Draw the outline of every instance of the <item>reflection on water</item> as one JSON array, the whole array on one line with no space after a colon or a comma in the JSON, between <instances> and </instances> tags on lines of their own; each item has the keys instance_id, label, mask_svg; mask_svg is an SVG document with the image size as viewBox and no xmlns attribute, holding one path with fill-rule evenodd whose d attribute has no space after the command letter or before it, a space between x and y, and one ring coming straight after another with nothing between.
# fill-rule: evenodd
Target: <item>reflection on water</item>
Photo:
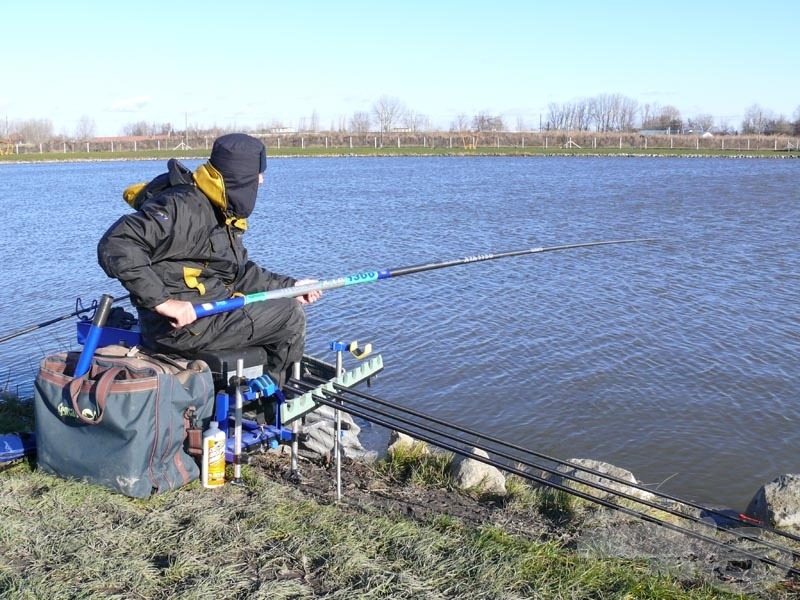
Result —
<instances>
[{"instance_id":1,"label":"reflection on water","mask_svg":"<svg viewBox=\"0 0 800 600\"><path fill-rule=\"evenodd\" d=\"M248 235L251 256L276 272L325 278L485 253L624 237L659 237L656 243L580 249L472 264L333 291L309 309L309 351L325 357L331 339L370 341L384 356L386 368L373 391L384 397L560 458L589 457L612 462L671 493L742 509L760 485L783 473L796 471L800 431L795 403L799 381L800 337L797 224L799 216L797 163L787 160L602 158L349 158L345 159L272 159ZM163 162L0 165L0 192L10 211L0 264L0 335L71 311L77 295L89 301L104 293L124 293L96 267L95 243L107 226L128 209L119 195L125 186L160 173ZM29 391L39 359L49 351L74 346L74 324L69 320L0 345L0 376L5 387Z\"/></svg>"}]
</instances>

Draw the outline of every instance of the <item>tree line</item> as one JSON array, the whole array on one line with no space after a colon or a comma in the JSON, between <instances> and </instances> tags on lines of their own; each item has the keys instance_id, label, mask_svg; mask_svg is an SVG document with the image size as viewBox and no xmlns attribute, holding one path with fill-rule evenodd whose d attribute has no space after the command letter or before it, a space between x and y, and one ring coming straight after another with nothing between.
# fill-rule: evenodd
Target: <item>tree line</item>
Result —
<instances>
[{"instance_id":1,"label":"tree line","mask_svg":"<svg viewBox=\"0 0 800 600\"><path fill-rule=\"evenodd\" d=\"M469 133L544 131L569 131L611 133L629 133L641 130L650 130L669 134L710 133L717 135L800 135L800 104L790 119L756 103L746 108L741 122L735 125L705 113L686 117L672 105L644 104L620 94L601 94L596 96L562 103L550 103L537 124L527 123L518 117L512 129L505 116L482 112L473 115L457 114L446 131L463 135ZM245 129L250 131L270 133L316 133L325 132L361 135L374 132L383 140L384 135L396 132L424 133L443 131L434 127L429 117L408 107L399 98L383 95L375 101L370 110L356 111L349 117L343 117L326 129L321 125L316 110L309 118L301 117L295 128L279 121L259 123ZM90 116L81 116L73 132L56 134L50 119L5 120L5 132L0 131L0 140L10 143L34 144L89 141L95 137L96 125ZM125 124L119 133L127 137L187 136L191 129L212 134L223 129L193 127L187 122L182 131L172 124L140 121Z\"/></svg>"}]
</instances>

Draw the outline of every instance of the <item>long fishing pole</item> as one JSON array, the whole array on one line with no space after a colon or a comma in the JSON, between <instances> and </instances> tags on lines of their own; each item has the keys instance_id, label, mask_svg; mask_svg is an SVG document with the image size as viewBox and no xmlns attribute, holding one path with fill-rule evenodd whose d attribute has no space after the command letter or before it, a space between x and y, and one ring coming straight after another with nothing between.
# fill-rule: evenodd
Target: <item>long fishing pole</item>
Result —
<instances>
[{"instance_id":1,"label":"long fishing pole","mask_svg":"<svg viewBox=\"0 0 800 600\"><path fill-rule=\"evenodd\" d=\"M657 241L655 238L637 238L588 242L547 247L537 247L498 253L476 255L442 262L428 263L392 269L373 270L333 279L324 280L307 284L263 292L259 292L195 306L195 313L198 318L234 310L252 303L280 298L301 296L316 291L325 291L353 285L370 283L395 277L461 265L524 255L579 248L607 245Z\"/></svg>"},{"instance_id":2,"label":"long fishing pole","mask_svg":"<svg viewBox=\"0 0 800 600\"><path fill-rule=\"evenodd\" d=\"M0 338L0 344L19 336L48 326L54 324L72 317L78 316L84 313L97 309L98 305L94 300L90 306L81 308L67 314L59 316L44 322L27 326L20 330ZM113 300L113 302L117 302L128 299L130 295L125 295Z\"/></svg>"},{"instance_id":3,"label":"long fishing pole","mask_svg":"<svg viewBox=\"0 0 800 600\"><path fill-rule=\"evenodd\" d=\"M340 388L337 394L323 390L321 394L314 394L314 401L333 408L338 407L351 415L391 430L395 430L448 451L500 469L522 478L637 518L641 520L708 543L714 546L786 571L788 575L800 572L791 562L791 558L797 554L794 550L762 539L754 538L741 531L730 530L691 514L683 514L676 510L605 486L600 483L565 473L559 473L562 477L583 485L584 489L549 479L538 469L543 467L516 458L509 464L468 451L458 437L423 423L417 423L379 410L371 409L342 395L355 390ZM787 562L782 562L772 556L762 556L747 548L731 546L730 541L723 541L658 516L660 511L697 523L718 533L728 533L739 538L756 542L765 547L787 554ZM312 391L314 385L292 378L291 383ZM636 503L656 508L656 512L646 512L635 508ZM472 445L487 452L502 455L495 450L473 443ZM612 498L593 494L588 490L593 490L611 494ZM619 502L620 498L635 503L628 506ZM389 420L379 418L376 414L386 416ZM524 469L526 465L536 468L532 470ZM543 470L553 473L551 469Z\"/></svg>"}]
</instances>

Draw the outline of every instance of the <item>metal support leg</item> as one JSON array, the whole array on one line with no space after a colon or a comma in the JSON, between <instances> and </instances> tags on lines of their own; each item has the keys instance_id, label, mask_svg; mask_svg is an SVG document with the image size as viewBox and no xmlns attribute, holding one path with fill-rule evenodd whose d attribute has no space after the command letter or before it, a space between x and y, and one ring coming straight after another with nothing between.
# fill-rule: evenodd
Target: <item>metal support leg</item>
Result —
<instances>
[{"instance_id":1,"label":"metal support leg","mask_svg":"<svg viewBox=\"0 0 800 600\"><path fill-rule=\"evenodd\" d=\"M337 501L341 501L342 495L341 462L341 410L337 407L335 411L334 446L334 456L336 472L336 487ZM336 375L339 376L344 372L343 363L343 353L340 348L336 353Z\"/></svg>"},{"instance_id":2,"label":"metal support leg","mask_svg":"<svg viewBox=\"0 0 800 600\"><path fill-rule=\"evenodd\" d=\"M234 436L234 484L242 485L241 470L242 434L243 400L241 387L244 368L243 363L243 359L239 358L237 361L235 397Z\"/></svg>"},{"instance_id":3,"label":"metal support leg","mask_svg":"<svg viewBox=\"0 0 800 600\"><path fill-rule=\"evenodd\" d=\"M298 460L300 425L299 419L292 423L291 463L290 472L290 480L299 482ZM301 375L301 366L300 362L295 362L292 367L292 378L299 380Z\"/></svg>"}]
</instances>

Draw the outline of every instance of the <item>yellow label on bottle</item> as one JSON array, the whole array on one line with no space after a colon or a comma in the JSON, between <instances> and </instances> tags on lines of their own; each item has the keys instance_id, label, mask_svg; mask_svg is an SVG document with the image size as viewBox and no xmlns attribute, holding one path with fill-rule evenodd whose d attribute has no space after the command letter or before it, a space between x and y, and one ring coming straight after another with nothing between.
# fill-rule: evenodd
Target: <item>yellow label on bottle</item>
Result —
<instances>
[{"instance_id":1,"label":"yellow label on bottle","mask_svg":"<svg viewBox=\"0 0 800 600\"><path fill-rule=\"evenodd\" d=\"M216 439L212 437L206 440L207 464L207 487L218 487L223 485L225 481L225 443L220 439Z\"/></svg>"}]
</instances>

